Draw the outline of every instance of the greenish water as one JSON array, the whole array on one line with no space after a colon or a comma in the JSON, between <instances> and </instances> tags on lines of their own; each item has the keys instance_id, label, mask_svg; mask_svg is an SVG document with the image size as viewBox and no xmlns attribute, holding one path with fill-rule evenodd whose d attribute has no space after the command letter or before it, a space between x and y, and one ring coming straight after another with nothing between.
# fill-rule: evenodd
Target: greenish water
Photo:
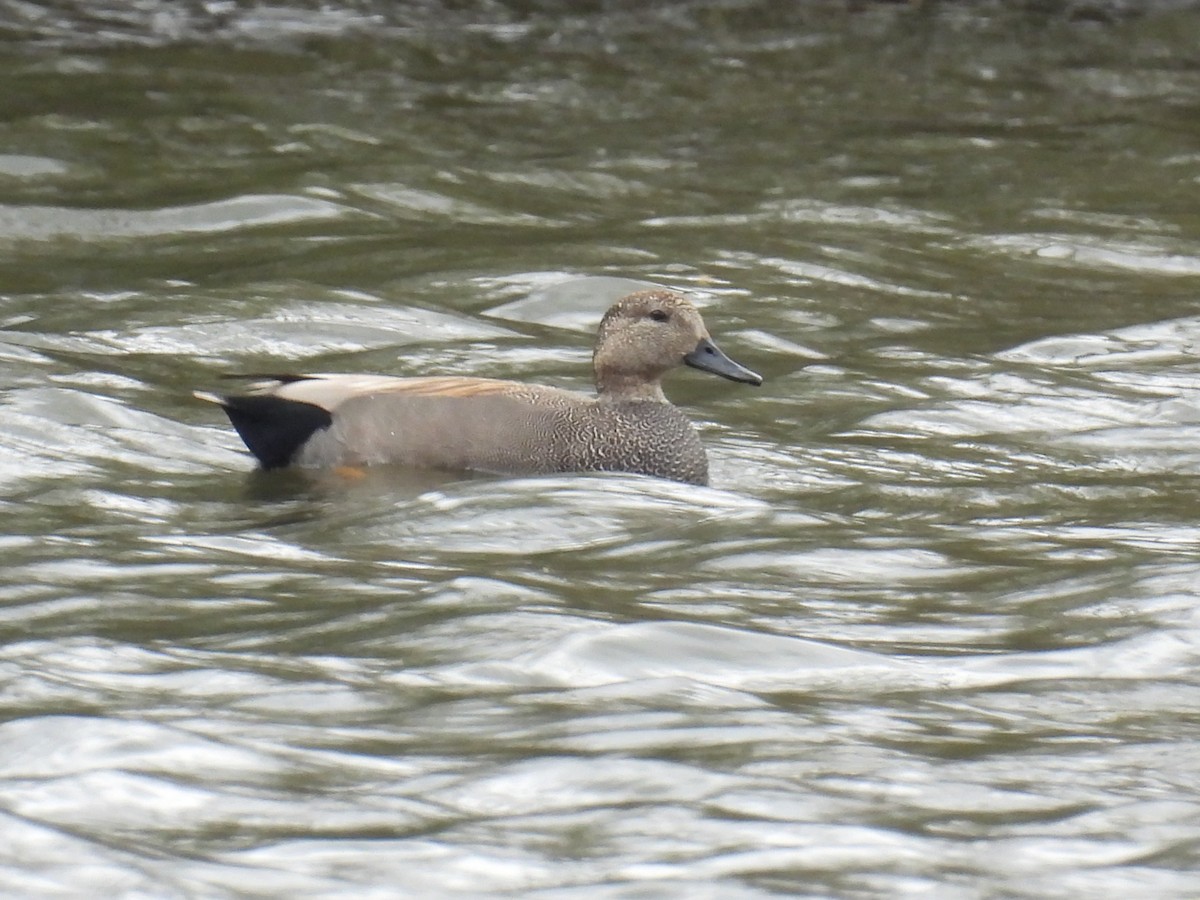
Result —
<instances>
[{"instance_id":1,"label":"greenish water","mask_svg":"<svg viewBox=\"0 0 1200 900\"><path fill-rule=\"evenodd\" d=\"M5 3L0 76L0 548L0 891L11 896L1031 897L1195 896L1200 843L1198 626L1200 457L1200 11L1162 3L1151 16L998 4L691 4L591 7L406 5L85 7ZM309 474L259 475L220 412L189 397L230 372L286 369L498 376L587 389L591 330L623 281L649 281L697 291L713 336L768 381L756 390L681 371L667 391L700 425L713 465L707 490L623 475L504 479L378 469L359 481Z\"/></svg>"}]
</instances>

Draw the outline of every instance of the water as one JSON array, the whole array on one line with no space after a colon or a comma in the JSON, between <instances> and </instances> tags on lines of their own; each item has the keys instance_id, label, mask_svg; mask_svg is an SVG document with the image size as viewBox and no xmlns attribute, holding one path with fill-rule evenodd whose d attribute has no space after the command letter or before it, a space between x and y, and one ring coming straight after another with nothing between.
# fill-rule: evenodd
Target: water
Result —
<instances>
[{"instance_id":1,"label":"water","mask_svg":"<svg viewBox=\"0 0 1200 900\"><path fill-rule=\"evenodd\" d=\"M0 97L0 448L5 576L0 588L0 892L15 896L1047 897L1194 896L1200 888L1200 682L1197 678L1200 196L1200 14L1188 4L1011 7L1000 3L620 6L563 13L544 5L274 7L3 5L9 44ZM587 389L590 334L604 306L633 280L693 289L721 346L768 379L759 390L681 371L667 390L698 422L713 459L711 489L619 475L502 479L379 469L360 479L310 473L258 474L220 413L189 398L227 372L297 369L509 377Z\"/></svg>"}]
</instances>

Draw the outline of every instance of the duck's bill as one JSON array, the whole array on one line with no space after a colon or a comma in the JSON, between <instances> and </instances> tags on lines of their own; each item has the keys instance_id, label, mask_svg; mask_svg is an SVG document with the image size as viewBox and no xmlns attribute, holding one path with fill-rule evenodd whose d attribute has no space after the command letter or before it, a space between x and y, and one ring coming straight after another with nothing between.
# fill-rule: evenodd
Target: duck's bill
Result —
<instances>
[{"instance_id":1,"label":"duck's bill","mask_svg":"<svg viewBox=\"0 0 1200 900\"><path fill-rule=\"evenodd\" d=\"M761 385L763 380L761 376L729 358L708 338L704 338L697 344L696 348L683 358L686 365L715 374L733 381L754 385Z\"/></svg>"}]
</instances>

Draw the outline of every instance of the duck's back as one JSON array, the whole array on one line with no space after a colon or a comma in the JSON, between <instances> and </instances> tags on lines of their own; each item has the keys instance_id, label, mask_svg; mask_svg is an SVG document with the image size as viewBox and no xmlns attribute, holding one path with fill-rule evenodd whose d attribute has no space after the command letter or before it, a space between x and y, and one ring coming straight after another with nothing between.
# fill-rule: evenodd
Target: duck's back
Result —
<instances>
[{"instance_id":1,"label":"duck's back","mask_svg":"<svg viewBox=\"0 0 1200 900\"><path fill-rule=\"evenodd\" d=\"M353 391L330 402L325 395L334 390L333 384L287 385L279 396L306 403L319 396L332 415L329 426L316 430L296 451L290 462L310 466L393 464L511 474L528 474L579 471L627 471L700 484L707 483L707 458L695 430L683 414L667 402L608 402L557 389L489 379L451 378L377 378L358 383Z\"/></svg>"}]
</instances>

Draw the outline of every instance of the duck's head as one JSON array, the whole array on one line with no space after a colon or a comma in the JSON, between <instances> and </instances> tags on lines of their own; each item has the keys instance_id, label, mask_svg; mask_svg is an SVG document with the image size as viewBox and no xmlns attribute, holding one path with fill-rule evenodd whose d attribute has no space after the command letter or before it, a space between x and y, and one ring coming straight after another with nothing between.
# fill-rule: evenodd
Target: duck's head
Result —
<instances>
[{"instance_id":1,"label":"duck's head","mask_svg":"<svg viewBox=\"0 0 1200 900\"><path fill-rule=\"evenodd\" d=\"M633 293L621 299L608 310L600 323L593 359L598 393L603 397L664 400L660 381L668 371L681 365L687 365L739 382L755 385L763 383L761 376L730 359L713 342L697 309L682 294L662 288Z\"/></svg>"}]
</instances>

